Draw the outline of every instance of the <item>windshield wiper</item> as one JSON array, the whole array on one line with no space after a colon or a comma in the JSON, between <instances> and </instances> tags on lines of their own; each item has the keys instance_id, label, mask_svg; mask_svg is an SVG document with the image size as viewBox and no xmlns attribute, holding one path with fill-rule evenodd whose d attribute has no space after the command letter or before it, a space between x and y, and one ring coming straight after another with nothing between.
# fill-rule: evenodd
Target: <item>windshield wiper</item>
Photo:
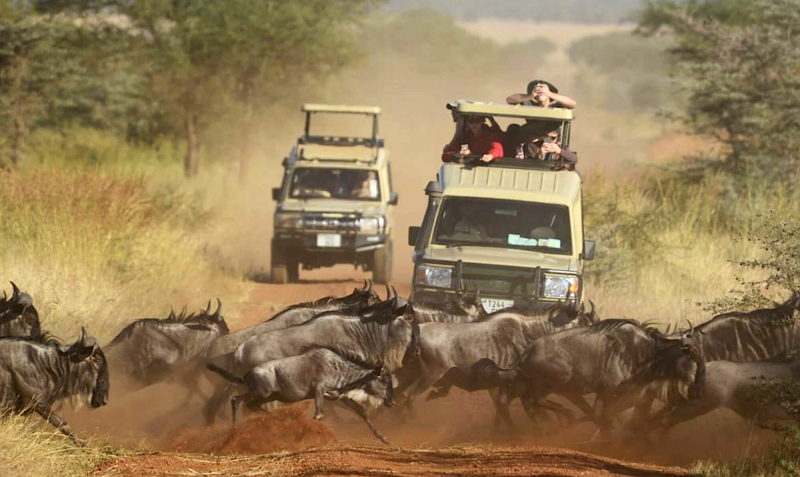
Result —
<instances>
[{"instance_id":1,"label":"windshield wiper","mask_svg":"<svg viewBox=\"0 0 800 477\"><path fill-rule=\"evenodd\" d=\"M490 244L485 241L458 241L460 242L455 242L447 244L446 247L447 248L457 247L462 246L476 246L474 245L483 246L491 246Z\"/></svg>"}]
</instances>

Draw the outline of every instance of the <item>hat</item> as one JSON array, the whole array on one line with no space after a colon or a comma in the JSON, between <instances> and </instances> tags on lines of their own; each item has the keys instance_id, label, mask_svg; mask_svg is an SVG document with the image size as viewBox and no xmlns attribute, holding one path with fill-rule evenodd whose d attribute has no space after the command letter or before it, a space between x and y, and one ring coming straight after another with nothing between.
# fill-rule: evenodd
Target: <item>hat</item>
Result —
<instances>
[{"instance_id":1,"label":"hat","mask_svg":"<svg viewBox=\"0 0 800 477\"><path fill-rule=\"evenodd\" d=\"M546 84L551 92L558 93L558 89L553 85L547 81L539 79L537 79L529 82L527 86L527 93L528 95L532 94L536 85L541 84Z\"/></svg>"}]
</instances>

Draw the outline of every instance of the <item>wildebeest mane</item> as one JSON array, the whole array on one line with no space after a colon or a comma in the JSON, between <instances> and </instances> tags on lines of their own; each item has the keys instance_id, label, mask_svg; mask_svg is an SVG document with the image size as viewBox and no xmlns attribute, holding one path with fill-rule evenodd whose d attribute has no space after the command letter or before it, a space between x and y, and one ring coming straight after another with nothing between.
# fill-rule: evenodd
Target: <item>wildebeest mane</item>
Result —
<instances>
[{"instance_id":1,"label":"wildebeest mane","mask_svg":"<svg viewBox=\"0 0 800 477\"><path fill-rule=\"evenodd\" d=\"M62 343L60 339L51 333L43 330L42 332L34 336L12 336L0 337L0 342L16 341L20 341L39 344L51 347L59 347Z\"/></svg>"},{"instance_id":2,"label":"wildebeest mane","mask_svg":"<svg viewBox=\"0 0 800 477\"><path fill-rule=\"evenodd\" d=\"M172 313L166 318L161 319L157 318L144 318L136 320L128 325L116 335L109 345L115 345L129 338L137 327L150 323L155 324L182 324L193 330L200 331L208 330L211 325L218 323L212 314L205 311L197 313L189 313L188 315L184 309L178 314Z\"/></svg>"}]
</instances>

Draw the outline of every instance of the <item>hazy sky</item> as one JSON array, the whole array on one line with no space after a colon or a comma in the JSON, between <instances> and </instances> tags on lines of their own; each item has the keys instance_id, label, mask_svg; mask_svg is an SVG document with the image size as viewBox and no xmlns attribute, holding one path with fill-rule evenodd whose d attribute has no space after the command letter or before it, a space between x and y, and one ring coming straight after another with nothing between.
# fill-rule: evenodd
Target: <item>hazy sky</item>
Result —
<instances>
[{"instance_id":1,"label":"hazy sky","mask_svg":"<svg viewBox=\"0 0 800 477\"><path fill-rule=\"evenodd\" d=\"M619 23L631 20L631 17L642 4L642 0L390 0L387 8L394 10L419 7L428 7L463 20L470 20L489 17L550 22L585 23Z\"/></svg>"}]
</instances>

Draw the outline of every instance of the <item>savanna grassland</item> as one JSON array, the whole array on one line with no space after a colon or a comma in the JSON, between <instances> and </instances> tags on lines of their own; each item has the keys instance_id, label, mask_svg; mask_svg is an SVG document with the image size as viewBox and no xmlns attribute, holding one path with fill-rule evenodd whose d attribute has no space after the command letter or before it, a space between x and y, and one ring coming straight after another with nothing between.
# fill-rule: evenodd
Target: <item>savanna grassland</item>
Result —
<instances>
[{"instance_id":1,"label":"savanna grassland","mask_svg":"<svg viewBox=\"0 0 800 477\"><path fill-rule=\"evenodd\" d=\"M633 36L634 25L595 26L491 20L458 21L429 10L374 11L375 2L311 2L314 8L287 1L267 26L248 20L266 14L241 0L230 5L240 29L217 24L216 2L207 2L209 11L169 12L175 19L174 30L152 30L153 35L175 35L175 42L148 44L147 35L130 34L128 21L116 19L113 27L75 31L76 21L37 23L31 18L54 18L16 10L16 2L0 2L0 58L13 67L0 79L0 271L33 296L45 328L67 341L77 338L81 326L105 343L127 322L143 317L165 317L171 306L192 311L219 297L223 303L223 314L234 327L254 282L269 262L272 205L268 191L280 181L280 162L303 126L298 110L302 101L379 104L384 110L382 132L392 153L395 188L402 195L396 216L395 244L404 244L407 226L418 224L426 203L422 190L438 169L440 149L453 133L445 102L461 98L502 102L508 93L521 92L530 79L545 77L578 101L572 148L578 152L585 185L586 237L598 241L598 259L588 265L586 293L599 307L601 317L632 317L664 325L700 322L712 315L705 308L749 283L779 274L764 297L782 299L797 278L773 258L777 251L792 260L800 257L794 237L771 233L771 224L792 224L800 205L796 186L798 164L791 145L769 135L795 131L783 127L787 117L749 110L736 99L752 76L747 64L728 65L712 51L742 29L758 29L766 20L747 9L762 2L744 2L741 12L710 7L700 13L719 22L718 30L707 31L686 18L654 8L639 21L644 30L666 35ZM112 447L101 436L88 449L75 449L36 418L9 418L0 423L0 475L84 475L125 450ZM411 277L410 246L395 247L395 282L407 284ZM741 79L729 74L719 93L701 88L719 78L702 75L695 63L716 64L719 75L742 69ZM168 13L143 7L125 12L135 32ZM41 14L92 15L73 6L58 12L58 2L40 2ZM36 48L19 50L42 25L52 27ZM676 44L697 48L692 58L666 50ZM756 100L796 106L785 97L759 96ZM714 115L739 114L745 124L722 122ZM332 40L311 34L321 26L332 26ZM756 47L781 51L767 34ZM296 35L281 36L288 23L306 28ZM783 80L797 63L771 72ZM770 144L748 141L748 128ZM738 265L749 260L766 266L753 269ZM741 301L721 303L727 306L744 306Z\"/></svg>"}]
</instances>

